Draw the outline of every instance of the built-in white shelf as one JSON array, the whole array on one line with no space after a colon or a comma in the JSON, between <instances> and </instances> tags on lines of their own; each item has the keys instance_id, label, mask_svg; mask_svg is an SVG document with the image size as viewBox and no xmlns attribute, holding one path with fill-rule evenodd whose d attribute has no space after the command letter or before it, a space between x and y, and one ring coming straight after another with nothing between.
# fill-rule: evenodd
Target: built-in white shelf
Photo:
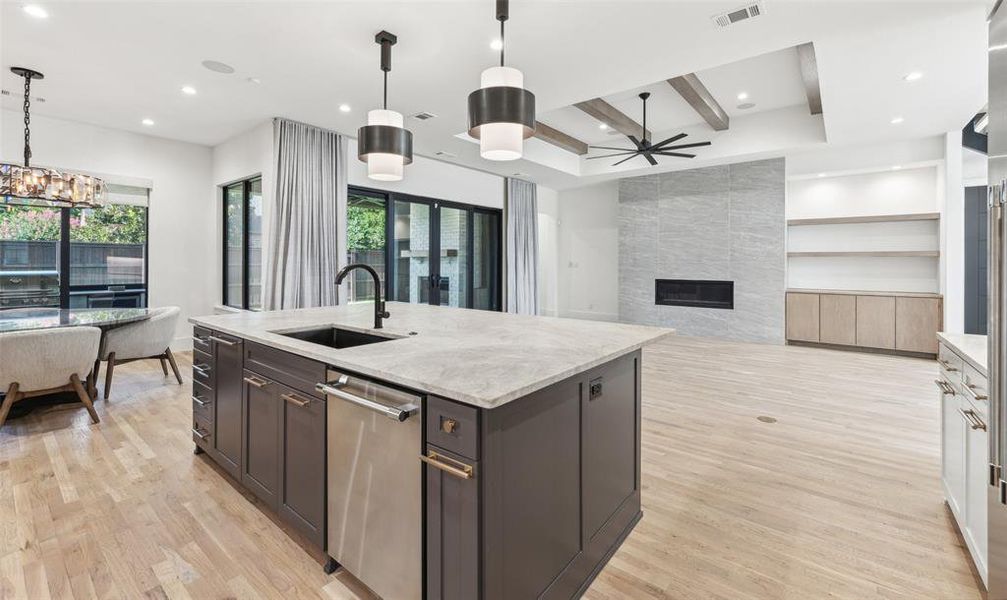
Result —
<instances>
[{"instance_id":1,"label":"built-in white shelf","mask_svg":"<svg viewBox=\"0 0 1007 600\"><path fill-rule=\"evenodd\" d=\"M788 257L940 257L939 251L933 250L922 250L902 251L887 250L883 251L822 251L788 252Z\"/></svg>"},{"instance_id":2,"label":"built-in white shelf","mask_svg":"<svg viewBox=\"0 0 1007 600\"><path fill-rule=\"evenodd\" d=\"M940 213L934 212L927 213L919 213L876 215L847 216L815 218L804 218L788 219L787 224L791 226L849 224L917 221L940 220Z\"/></svg>"}]
</instances>

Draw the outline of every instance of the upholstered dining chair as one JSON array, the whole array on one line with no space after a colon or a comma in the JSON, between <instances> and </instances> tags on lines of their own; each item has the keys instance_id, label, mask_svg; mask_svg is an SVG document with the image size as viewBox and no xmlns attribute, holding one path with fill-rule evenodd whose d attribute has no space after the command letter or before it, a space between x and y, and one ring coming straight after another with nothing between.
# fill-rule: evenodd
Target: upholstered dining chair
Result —
<instances>
[{"instance_id":1,"label":"upholstered dining chair","mask_svg":"<svg viewBox=\"0 0 1007 600\"><path fill-rule=\"evenodd\" d=\"M89 394L84 388L80 376L89 374L94 358L98 352L101 334L100 329L92 327L69 327L63 328L0 333L0 389L6 389L6 395L0 408L0 427L4 424L13 404L26 398L63 391L75 392L88 411L93 422L98 423L99 419Z\"/></svg>"},{"instance_id":2,"label":"upholstered dining chair","mask_svg":"<svg viewBox=\"0 0 1007 600\"><path fill-rule=\"evenodd\" d=\"M115 365L138 360L159 359L164 375L168 375L167 365L169 364L179 385L183 382L176 363L169 346L174 336L177 321L180 314L180 308L175 306L154 309L149 319L107 331L100 360L106 361L106 368L104 392L104 398L109 398Z\"/></svg>"}]
</instances>

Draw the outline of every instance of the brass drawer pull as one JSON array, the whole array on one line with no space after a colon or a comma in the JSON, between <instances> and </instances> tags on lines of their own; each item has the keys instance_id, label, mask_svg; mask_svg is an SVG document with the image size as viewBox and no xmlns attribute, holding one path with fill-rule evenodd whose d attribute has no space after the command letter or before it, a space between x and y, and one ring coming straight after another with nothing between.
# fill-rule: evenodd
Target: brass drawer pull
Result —
<instances>
[{"instance_id":1,"label":"brass drawer pull","mask_svg":"<svg viewBox=\"0 0 1007 600\"><path fill-rule=\"evenodd\" d=\"M980 401L984 401L988 400L988 396L985 394L981 394L976 391L976 384L966 383L964 389L967 393L973 400Z\"/></svg>"},{"instance_id":2,"label":"brass drawer pull","mask_svg":"<svg viewBox=\"0 0 1007 600\"><path fill-rule=\"evenodd\" d=\"M939 357L937 360L944 370L951 372L956 372L959 370L947 361Z\"/></svg>"},{"instance_id":3,"label":"brass drawer pull","mask_svg":"<svg viewBox=\"0 0 1007 600\"><path fill-rule=\"evenodd\" d=\"M210 340L229 347L237 345L237 342L236 342L215 336L211 335L212 336L208 336Z\"/></svg>"},{"instance_id":4,"label":"brass drawer pull","mask_svg":"<svg viewBox=\"0 0 1007 600\"><path fill-rule=\"evenodd\" d=\"M312 401L300 398L293 394L288 393L286 394L282 394L280 397L287 402L301 408L308 406Z\"/></svg>"},{"instance_id":5,"label":"brass drawer pull","mask_svg":"<svg viewBox=\"0 0 1007 600\"><path fill-rule=\"evenodd\" d=\"M462 479L472 479L474 476L474 468L471 466L446 456L441 455L434 451L428 451L427 455L420 455L420 460L429 465Z\"/></svg>"},{"instance_id":6,"label":"brass drawer pull","mask_svg":"<svg viewBox=\"0 0 1007 600\"><path fill-rule=\"evenodd\" d=\"M257 388L263 388L269 385L268 381L263 380L253 377L243 377L243 381Z\"/></svg>"},{"instance_id":7,"label":"brass drawer pull","mask_svg":"<svg viewBox=\"0 0 1007 600\"><path fill-rule=\"evenodd\" d=\"M197 429L193 428L191 432L202 440L206 440L209 436L209 434L205 434L201 432Z\"/></svg>"},{"instance_id":8,"label":"brass drawer pull","mask_svg":"<svg viewBox=\"0 0 1007 600\"><path fill-rule=\"evenodd\" d=\"M211 403L210 402L200 399L198 396L194 395L192 397L192 401L198 404L203 407L207 406Z\"/></svg>"}]
</instances>

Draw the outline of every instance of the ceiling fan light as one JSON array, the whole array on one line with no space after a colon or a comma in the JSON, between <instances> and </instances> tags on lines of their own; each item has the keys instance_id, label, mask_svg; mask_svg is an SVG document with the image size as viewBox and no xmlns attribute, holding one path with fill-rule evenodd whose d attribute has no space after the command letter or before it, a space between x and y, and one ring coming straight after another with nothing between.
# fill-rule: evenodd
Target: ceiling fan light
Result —
<instances>
[{"instance_id":1,"label":"ceiling fan light","mask_svg":"<svg viewBox=\"0 0 1007 600\"><path fill-rule=\"evenodd\" d=\"M368 178L380 181L397 181L403 178L404 165L412 163L412 133L402 127L403 117L401 113L384 109L376 109L368 112L368 124L358 129L358 158L368 164Z\"/></svg>"}]
</instances>

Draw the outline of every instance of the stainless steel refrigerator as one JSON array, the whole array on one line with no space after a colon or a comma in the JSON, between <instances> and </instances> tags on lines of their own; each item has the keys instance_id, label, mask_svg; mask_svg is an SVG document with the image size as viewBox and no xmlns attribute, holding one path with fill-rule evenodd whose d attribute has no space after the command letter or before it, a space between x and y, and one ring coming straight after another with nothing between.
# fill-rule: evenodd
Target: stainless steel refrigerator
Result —
<instances>
[{"instance_id":1,"label":"stainless steel refrigerator","mask_svg":"<svg viewBox=\"0 0 1007 600\"><path fill-rule=\"evenodd\" d=\"M988 429L990 446L989 485L987 489L988 529L988 600L1007 600L1007 487L1005 467L1007 463L1007 342L1007 282L1004 275L1007 262L1007 220L1004 213L1007 200L1007 50L989 51L988 142L989 217L988 308L988 363L990 412ZM989 23L989 46L1007 45L1007 7L998 4Z\"/></svg>"}]
</instances>

